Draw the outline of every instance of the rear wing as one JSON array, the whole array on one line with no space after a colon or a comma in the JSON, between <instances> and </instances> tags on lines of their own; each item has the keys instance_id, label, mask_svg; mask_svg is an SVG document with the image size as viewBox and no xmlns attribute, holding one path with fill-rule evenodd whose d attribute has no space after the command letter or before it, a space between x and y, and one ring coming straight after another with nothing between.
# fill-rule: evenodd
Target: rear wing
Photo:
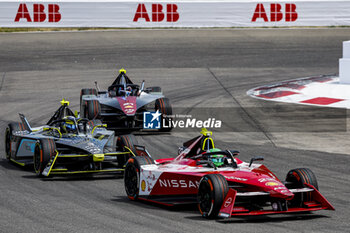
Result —
<instances>
[{"instance_id":1,"label":"rear wing","mask_svg":"<svg viewBox=\"0 0 350 233\"><path fill-rule=\"evenodd\" d=\"M19 113L19 116L24 126L25 130L30 131L28 132L32 132L32 129L29 123L26 118L23 114Z\"/></svg>"}]
</instances>

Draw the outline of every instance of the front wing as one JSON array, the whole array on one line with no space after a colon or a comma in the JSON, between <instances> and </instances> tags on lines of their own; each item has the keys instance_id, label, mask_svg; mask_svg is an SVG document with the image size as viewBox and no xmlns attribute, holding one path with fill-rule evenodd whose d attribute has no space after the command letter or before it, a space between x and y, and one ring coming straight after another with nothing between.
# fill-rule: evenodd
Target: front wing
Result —
<instances>
[{"instance_id":1,"label":"front wing","mask_svg":"<svg viewBox=\"0 0 350 233\"><path fill-rule=\"evenodd\" d=\"M68 170L67 168L61 167L56 166L57 162L58 159L73 158L83 158L88 159L94 162L112 162L117 160L117 156L125 155L128 154L133 153L128 151L126 152L113 152L101 154L60 154L57 152L55 156L52 157L42 173L43 176L58 175L78 174L91 173L108 173L119 172L124 171L124 167L111 167L103 169L95 169L75 170Z\"/></svg>"},{"instance_id":2,"label":"front wing","mask_svg":"<svg viewBox=\"0 0 350 233\"><path fill-rule=\"evenodd\" d=\"M286 207L286 209L280 210L276 209L258 210L251 211L242 206L235 206L236 198L243 196L260 196L269 195L268 193L262 192L255 192L239 193L235 190L230 188L228 193L225 198L219 213L219 217L226 218L233 216L243 216L266 215L275 214L294 213L307 212L321 210L335 210L335 209L318 190L309 184L304 184L308 188L294 189L289 190L294 193L307 192L311 192L312 197L312 201L308 202L304 202L302 207Z\"/></svg>"}]
</instances>

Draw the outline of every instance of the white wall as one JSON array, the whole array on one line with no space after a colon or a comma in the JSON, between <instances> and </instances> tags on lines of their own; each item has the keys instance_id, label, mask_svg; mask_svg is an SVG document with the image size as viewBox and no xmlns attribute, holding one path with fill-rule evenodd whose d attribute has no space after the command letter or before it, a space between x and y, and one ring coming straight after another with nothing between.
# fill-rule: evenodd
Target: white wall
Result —
<instances>
[{"instance_id":1,"label":"white wall","mask_svg":"<svg viewBox=\"0 0 350 233\"><path fill-rule=\"evenodd\" d=\"M317 1L313 0L305 1L280 1L267 1L231 0L213 1L209 0L175 1L152 1L148 0L132 1L113 0L95 1L80 0L50 1L21 1L10 0L6 1L0 1L0 27L120 27L124 28L129 27L233 27L288 26L323 26L350 25L350 1ZM152 4L160 4L163 8L164 20L158 22L152 21ZM44 22L34 22L34 17L33 8L34 4L42 4L44 8ZM28 22L27 18L20 18L18 22L14 21L21 3L25 4L32 22ZM148 23L143 17L134 22L135 15L140 3L144 4L150 20ZM265 10L268 21L265 22L263 18L257 18L255 22L252 20L258 4L262 4ZM50 4L56 4L59 8L58 12L55 16L57 22L49 22L48 9ZM294 20L287 22L286 13L286 4L293 4L296 8L294 14ZM276 14L277 18L282 16L282 19L278 21L271 21L271 4L279 4L281 10ZM167 21L167 4L174 4L177 9L174 14L169 14L169 21ZM266 16L263 14L258 14L258 16ZM162 13L158 15L162 19Z\"/></svg>"}]
</instances>

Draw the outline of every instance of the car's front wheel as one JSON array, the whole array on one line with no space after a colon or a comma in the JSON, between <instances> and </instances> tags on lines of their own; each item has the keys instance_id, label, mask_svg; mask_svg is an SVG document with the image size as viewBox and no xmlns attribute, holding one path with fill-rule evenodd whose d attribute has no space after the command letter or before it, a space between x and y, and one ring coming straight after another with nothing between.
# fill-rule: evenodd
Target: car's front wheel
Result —
<instances>
[{"instance_id":1,"label":"car's front wheel","mask_svg":"<svg viewBox=\"0 0 350 233\"><path fill-rule=\"evenodd\" d=\"M131 200L135 200L137 199L139 195L139 191L141 166L143 165L154 164L154 162L150 157L146 156L137 156L129 159L126 165L125 171L124 174L124 184L127 195ZM141 187L143 190L144 186L143 188L142 186L146 184L141 183Z\"/></svg>"},{"instance_id":2,"label":"car's front wheel","mask_svg":"<svg viewBox=\"0 0 350 233\"><path fill-rule=\"evenodd\" d=\"M36 173L38 176L42 176L42 174L45 168L53 156L56 156L56 145L54 140L52 139L39 139L35 146L34 151L33 161L34 165L34 169Z\"/></svg>"},{"instance_id":3,"label":"car's front wheel","mask_svg":"<svg viewBox=\"0 0 350 233\"><path fill-rule=\"evenodd\" d=\"M318 190L318 185L317 180L315 175L310 169L306 168L300 168L291 170L287 173L286 180L286 187L289 189L306 188L305 184L310 184ZM292 205L301 206L302 206L304 202L307 202L312 200L312 196L311 192L306 192L308 193L296 193L292 201Z\"/></svg>"},{"instance_id":4,"label":"car's front wheel","mask_svg":"<svg viewBox=\"0 0 350 233\"><path fill-rule=\"evenodd\" d=\"M203 217L210 219L214 219L218 217L219 212L223 202L229 190L227 180L220 174L209 174L204 176L201 180L198 191L198 206L201 213Z\"/></svg>"}]
</instances>

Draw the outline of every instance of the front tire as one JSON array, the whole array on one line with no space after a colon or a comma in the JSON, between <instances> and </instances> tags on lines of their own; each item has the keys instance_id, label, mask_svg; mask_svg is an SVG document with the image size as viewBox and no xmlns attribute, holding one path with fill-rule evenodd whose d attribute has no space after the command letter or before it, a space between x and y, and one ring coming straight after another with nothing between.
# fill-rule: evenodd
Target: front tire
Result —
<instances>
[{"instance_id":1,"label":"front tire","mask_svg":"<svg viewBox=\"0 0 350 233\"><path fill-rule=\"evenodd\" d=\"M204 176L201 180L198 191L198 206L202 216L209 219L213 219L217 218L223 202L229 190L227 180L220 174L210 174Z\"/></svg>"},{"instance_id":2,"label":"front tire","mask_svg":"<svg viewBox=\"0 0 350 233\"><path fill-rule=\"evenodd\" d=\"M154 162L150 157L146 156L136 156L138 157L133 157L129 159L126 165L125 171L124 174L124 184L126 192L128 198L132 200L136 200L137 199L139 195L140 175L141 170L141 166L144 165L154 164Z\"/></svg>"},{"instance_id":3,"label":"front tire","mask_svg":"<svg viewBox=\"0 0 350 233\"><path fill-rule=\"evenodd\" d=\"M38 176L42 176L42 173L52 157L56 156L56 145L54 140L52 139L39 139L35 146L33 159L34 165L34 169L36 173Z\"/></svg>"},{"instance_id":4,"label":"front tire","mask_svg":"<svg viewBox=\"0 0 350 233\"><path fill-rule=\"evenodd\" d=\"M305 183L314 186L318 191L318 185L317 180L315 175L310 169L306 168L300 168L291 170L287 173L286 180L287 183L286 186L288 189L305 188ZM292 205L301 206L302 206L304 202L307 202L312 200L312 196L311 192L306 192L308 193L296 193L292 201Z\"/></svg>"},{"instance_id":5,"label":"front tire","mask_svg":"<svg viewBox=\"0 0 350 233\"><path fill-rule=\"evenodd\" d=\"M130 151L127 148L128 148L131 150L135 157L136 156L138 155L135 145L137 145L137 141L136 137L132 134L125 134L127 135L122 135L118 136L117 143L117 145L121 150L126 151Z\"/></svg>"}]
</instances>

